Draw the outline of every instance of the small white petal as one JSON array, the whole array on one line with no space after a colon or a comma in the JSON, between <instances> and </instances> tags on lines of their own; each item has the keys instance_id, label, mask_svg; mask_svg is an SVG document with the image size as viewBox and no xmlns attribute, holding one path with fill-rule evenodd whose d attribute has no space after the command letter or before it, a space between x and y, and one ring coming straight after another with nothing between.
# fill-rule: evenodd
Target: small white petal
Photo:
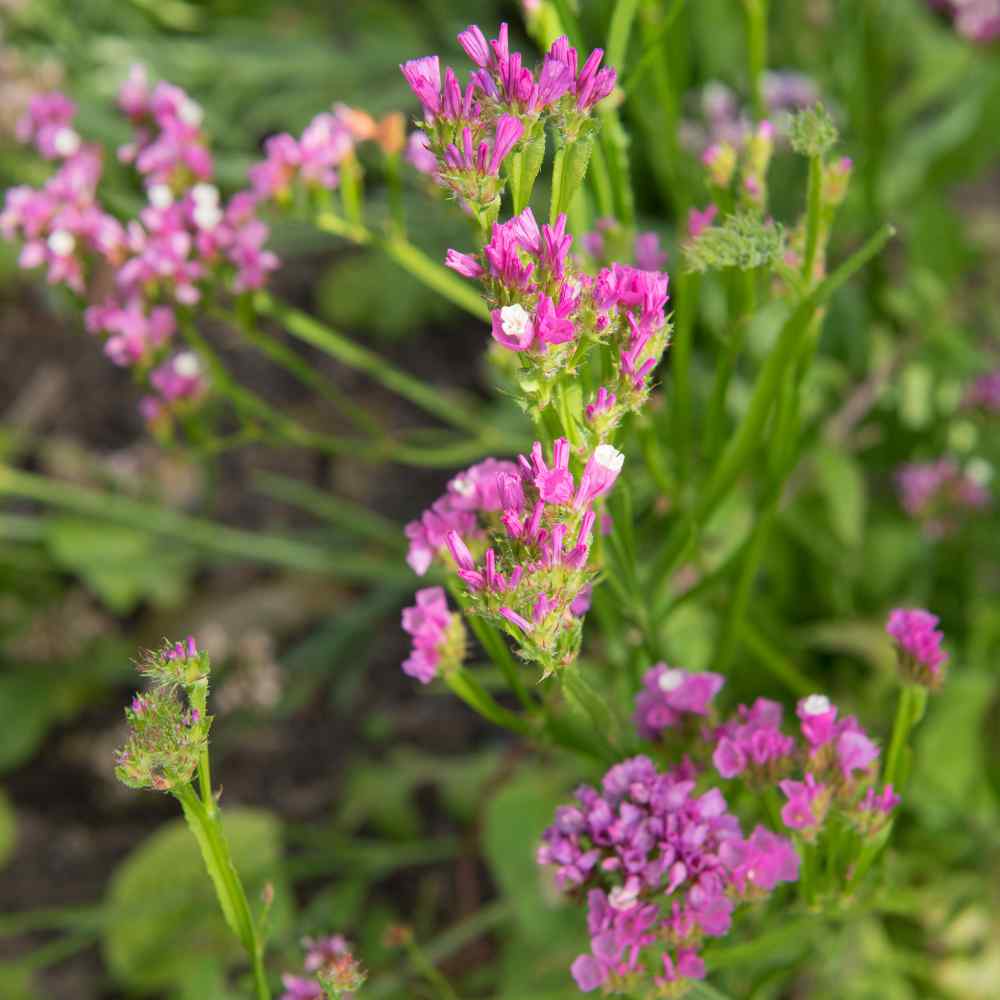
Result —
<instances>
[{"instance_id":1,"label":"small white petal","mask_svg":"<svg viewBox=\"0 0 1000 1000\"><path fill-rule=\"evenodd\" d=\"M594 456L596 463L608 470L616 473L620 471L623 465L625 457L623 453L619 451L609 444L602 444L595 449Z\"/></svg>"},{"instance_id":2,"label":"small white petal","mask_svg":"<svg viewBox=\"0 0 1000 1000\"><path fill-rule=\"evenodd\" d=\"M48 238L47 243L49 250L55 255L59 257L63 257L71 255L74 251L76 247L76 241L73 235L69 232L65 230L55 230Z\"/></svg>"},{"instance_id":3,"label":"small white petal","mask_svg":"<svg viewBox=\"0 0 1000 1000\"><path fill-rule=\"evenodd\" d=\"M830 711L831 705L829 698L821 694L812 694L805 699L802 707L805 714L810 716L823 715Z\"/></svg>"},{"instance_id":4,"label":"small white petal","mask_svg":"<svg viewBox=\"0 0 1000 1000\"><path fill-rule=\"evenodd\" d=\"M669 669L659 676L657 684L660 690L666 693L673 691L682 686L686 678L685 671L678 669Z\"/></svg>"},{"instance_id":5,"label":"small white petal","mask_svg":"<svg viewBox=\"0 0 1000 1000\"><path fill-rule=\"evenodd\" d=\"M194 378L201 374L201 366L197 355L192 352L183 352L174 359L173 366L175 373L180 376L186 378Z\"/></svg>"}]
</instances>

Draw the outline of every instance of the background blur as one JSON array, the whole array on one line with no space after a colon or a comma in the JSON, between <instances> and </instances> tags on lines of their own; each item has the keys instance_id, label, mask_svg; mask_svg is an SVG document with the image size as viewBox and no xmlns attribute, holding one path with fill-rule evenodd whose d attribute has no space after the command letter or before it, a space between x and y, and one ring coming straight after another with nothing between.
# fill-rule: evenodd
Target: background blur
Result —
<instances>
[{"instance_id":1,"label":"background blur","mask_svg":"<svg viewBox=\"0 0 1000 1000\"><path fill-rule=\"evenodd\" d=\"M146 838L176 815L171 798L126 791L111 773L136 649L193 632L219 668L215 691L215 768L227 808L248 807L233 838L252 886L283 870L274 937L294 968L301 934L344 930L376 973L371 996L432 995L382 939L390 923L409 923L465 996L572 997L565 968L582 941L582 924L537 889L532 840L575 775L524 768L520 753L451 698L419 692L398 668L406 647L396 622L416 583L392 545L361 542L370 570L315 575L222 551L202 523L223 522L239 532L273 532L357 556L358 536L321 498L344 497L399 526L439 495L449 473L248 447L208 459L155 446L136 412L137 390L41 282L16 270L17 248L0 243L0 997L92 1000L139 996L226 997L227 944L187 841ZM834 114L857 171L835 254L888 217L901 232L888 257L834 302L814 392L817 411L836 412L861 387L874 385L862 427L827 445L817 479L785 521L769 567L774 584L763 624L789 655L848 691L886 725L891 684L877 617L887 601L911 596L942 612L956 669L922 732L909 847L889 864L911 866L897 912L880 912L779 944L749 973L732 953L733 996L983 998L1000 996L997 643L1000 636L997 519L989 513L948 541L932 544L899 511L891 476L899 462L951 452L992 465L996 435L959 412L963 381L995 364L1000 324L1000 56L960 38L920 0L807 0L773 4L770 66L806 74ZM204 105L223 183L237 188L269 133L298 130L335 100L378 114L415 108L396 66L431 51L454 61L457 32L468 24L522 23L521 5L480 0L77 0L0 0L0 186L41 181L47 168L13 141L13 125L32 92L58 86L79 102L79 130L115 146L127 129L114 113L114 93L134 61L186 89ZM293 226L276 230L279 293L414 373L488 397L484 331L378 255ZM680 111L690 140L664 143L652 78L626 102L643 227L659 232L677 265L678 190L695 191L704 84L720 80L745 98L743 19L739 0L699 0L684 5L671 31L672 81L688 94ZM292 380L229 337L216 341L244 383L313 427L335 418ZM461 217L410 174L406 211L414 239L435 257L467 242ZM400 427L412 417L403 403L318 354L309 359L354 398ZM678 619L671 657L696 669L709 648L714 609L691 601ZM773 168L776 215L801 199L801 166L786 155ZM99 490L130 503L90 512L74 501L73 485ZM583 27L597 43L610 3L582 0ZM32 474L14 491L4 482L3 465ZM648 5L650 34L667 1Z\"/></svg>"}]
</instances>

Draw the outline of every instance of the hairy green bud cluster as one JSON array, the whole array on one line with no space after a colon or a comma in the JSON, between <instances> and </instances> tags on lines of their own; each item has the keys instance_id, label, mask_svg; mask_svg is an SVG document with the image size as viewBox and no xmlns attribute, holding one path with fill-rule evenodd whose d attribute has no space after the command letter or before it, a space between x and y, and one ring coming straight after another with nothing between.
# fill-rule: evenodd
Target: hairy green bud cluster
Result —
<instances>
[{"instance_id":1,"label":"hairy green bud cluster","mask_svg":"<svg viewBox=\"0 0 1000 1000\"><path fill-rule=\"evenodd\" d=\"M754 211L743 211L729 216L719 225L707 228L698 236L687 243L683 249L688 270L701 273L708 270L732 268L748 270L770 265L779 260L784 251L784 232L782 226L772 220L761 220Z\"/></svg>"},{"instance_id":2,"label":"hairy green bud cluster","mask_svg":"<svg viewBox=\"0 0 1000 1000\"><path fill-rule=\"evenodd\" d=\"M838 138L838 131L828 113L820 103L812 107L801 110L792 117L789 129L789 140L794 151L806 156L823 158L835 144Z\"/></svg>"},{"instance_id":3,"label":"hairy green bud cluster","mask_svg":"<svg viewBox=\"0 0 1000 1000\"><path fill-rule=\"evenodd\" d=\"M166 644L161 650L148 652L137 669L154 683L150 690L137 694L125 711L130 734L125 744L115 755L115 775L129 788L168 791L190 783L197 769L200 757L206 746L212 718L205 713L209 667L208 657L197 651L192 638L185 644Z\"/></svg>"}]
</instances>

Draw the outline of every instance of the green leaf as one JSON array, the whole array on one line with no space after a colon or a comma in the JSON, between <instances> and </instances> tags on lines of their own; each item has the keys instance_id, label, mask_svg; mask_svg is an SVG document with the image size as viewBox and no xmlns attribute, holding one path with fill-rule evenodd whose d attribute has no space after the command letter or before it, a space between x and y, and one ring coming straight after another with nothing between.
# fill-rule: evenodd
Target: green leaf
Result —
<instances>
[{"instance_id":1,"label":"green leaf","mask_svg":"<svg viewBox=\"0 0 1000 1000\"><path fill-rule=\"evenodd\" d=\"M46 524L46 541L53 558L63 566L77 574L113 612L128 614L142 601L148 599L160 607L175 606L185 595L192 568L191 556L177 547L163 545L154 535L128 526L94 522L89 519L67 516L50 518Z\"/></svg>"},{"instance_id":2,"label":"green leaf","mask_svg":"<svg viewBox=\"0 0 1000 1000\"><path fill-rule=\"evenodd\" d=\"M135 849L113 874L107 896L108 921L103 942L104 957L115 979L134 991L146 993L172 988L188 981L191 967L214 963L223 967L245 961L244 952L225 924L196 841L183 820L171 821ZM268 881L275 885L275 903L271 910L270 927L277 936L290 924L290 895L280 870L281 830L278 820L268 813L252 810L235 810L224 815L223 825L232 855L253 908Z\"/></svg>"},{"instance_id":3,"label":"green leaf","mask_svg":"<svg viewBox=\"0 0 1000 1000\"><path fill-rule=\"evenodd\" d=\"M41 742L54 715L51 693L43 680L19 672L0 676L0 733L4 734L0 742L0 772L8 770L31 757Z\"/></svg>"},{"instance_id":4,"label":"green leaf","mask_svg":"<svg viewBox=\"0 0 1000 1000\"><path fill-rule=\"evenodd\" d=\"M826 502L831 525L840 541L850 548L856 548L862 542L866 509L866 484L860 464L853 457L842 451L831 448L818 448L815 455L817 482Z\"/></svg>"},{"instance_id":5,"label":"green leaf","mask_svg":"<svg viewBox=\"0 0 1000 1000\"><path fill-rule=\"evenodd\" d=\"M0 869L2 869L12 855L16 844L16 814L6 794L0 788Z\"/></svg>"},{"instance_id":6,"label":"green leaf","mask_svg":"<svg viewBox=\"0 0 1000 1000\"><path fill-rule=\"evenodd\" d=\"M583 915L575 904L567 905L546 880L534 857L542 832L553 820L555 808L568 798L569 779L551 768L542 770L536 767L523 770L491 799L485 811L483 849L488 865L502 895L514 908L515 920L511 936L504 951L501 997L509 999L530 997L569 997L574 994L568 970L575 955L586 949L587 939Z\"/></svg>"}]
</instances>

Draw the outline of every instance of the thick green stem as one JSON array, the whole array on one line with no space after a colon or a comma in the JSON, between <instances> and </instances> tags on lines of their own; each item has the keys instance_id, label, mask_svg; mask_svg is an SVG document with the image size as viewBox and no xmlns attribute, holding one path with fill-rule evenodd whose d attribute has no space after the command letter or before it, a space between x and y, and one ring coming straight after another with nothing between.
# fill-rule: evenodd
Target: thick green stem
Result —
<instances>
[{"instance_id":1,"label":"thick green stem","mask_svg":"<svg viewBox=\"0 0 1000 1000\"><path fill-rule=\"evenodd\" d=\"M885 246L894 233L893 227L886 225L832 274L804 298L784 323L775 344L760 370L746 414L715 464L693 512L677 521L651 567L650 584L665 590L671 576L708 519L729 492L755 452L782 379L789 367L797 362L802 341L810 332L810 322L817 308Z\"/></svg>"},{"instance_id":2,"label":"thick green stem","mask_svg":"<svg viewBox=\"0 0 1000 1000\"><path fill-rule=\"evenodd\" d=\"M807 203L806 240L802 271L802 275L808 286L814 282L815 265L822 219L822 159L818 156L810 156Z\"/></svg>"},{"instance_id":3,"label":"thick green stem","mask_svg":"<svg viewBox=\"0 0 1000 1000\"><path fill-rule=\"evenodd\" d=\"M724 354L718 362L710 402L706 430L707 454L712 457L717 454L724 430L729 385L745 343L748 326L756 305L756 270L732 272L733 280L730 333Z\"/></svg>"},{"instance_id":4,"label":"thick green stem","mask_svg":"<svg viewBox=\"0 0 1000 1000\"><path fill-rule=\"evenodd\" d=\"M909 754L908 739L913 728L922 717L926 703L927 693L926 688L913 684L907 684L900 691L896 714L883 774L883 784L892 785L897 792L902 792L908 777L909 768L908 759Z\"/></svg>"},{"instance_id":5,"label":"thick green stem","mask_svg":"<svg viewBox=\"0 0 1000 1000\"><path fill-rule=\"evenodd\" d=\"M747 14L747 35L749 88L754 116L759 121L767 117L767 108L763 93L763 77L767 63L767 30L768 0L744 0Z\"/></svg>"},{"instance_id":6,"label":"thick green stem","mask_svg":"<svg viewBox=\"0 0 1000 1000\"><path fill-rule=\"evenodd\" d=\"M684 483L688 480L692 464L693 443L692 438L692 404L691 375L695 316L700 288L700 277L696 274L683 272L674 280L677 305L675 312L675 328L670 350L670 370L672 386L672 438L675 443L678 482Z\"/></svg>"},{"instance_id":7,"label":"thick green stem","mask_svg":"<svg viewBox=\"0 0 1000 1000\"><path fill-rule=\"evenodd\" d=\"M323 231L346 238L360 245L374 245L421 282L455 305L484 322L489 320L489 311L477 292L461 278L401 236L383 237L363 226L340 217L330 212L323 212L315 220L316 227Z\"/></svg>"},{"instance_id":8,"label":"thick green stem","mask_svg":"<svg viewBox=\"0 0 1000 1000\"><path fill-rule=\"evenodd\" d=\"M222 910L251 960L256 995L259 1000L270 1000L271 995L263 962L263 949L244 889L234 865L220 824L217 810L209 811L195 793L191 785L183 785L173 791L181 804L186 818L200 845L207 868L216 890Z\"/></svg>"},{"instance_id":9,"label":"thick green stem","mask_svg":"<svg viewBox=\"0 0 1000 1000\"><path fill-rule=\"evenodd\" d=\"M438 418L459 428L479 434L482 428L482 418L450 400L437 389L424 383L394 366L379 355L356 343L307 314L275 299L267 292L258 292L253 300L258 311L276 320L292 335L355 369L363 372L387 388Z\"/></svg>"}]
</instances>

